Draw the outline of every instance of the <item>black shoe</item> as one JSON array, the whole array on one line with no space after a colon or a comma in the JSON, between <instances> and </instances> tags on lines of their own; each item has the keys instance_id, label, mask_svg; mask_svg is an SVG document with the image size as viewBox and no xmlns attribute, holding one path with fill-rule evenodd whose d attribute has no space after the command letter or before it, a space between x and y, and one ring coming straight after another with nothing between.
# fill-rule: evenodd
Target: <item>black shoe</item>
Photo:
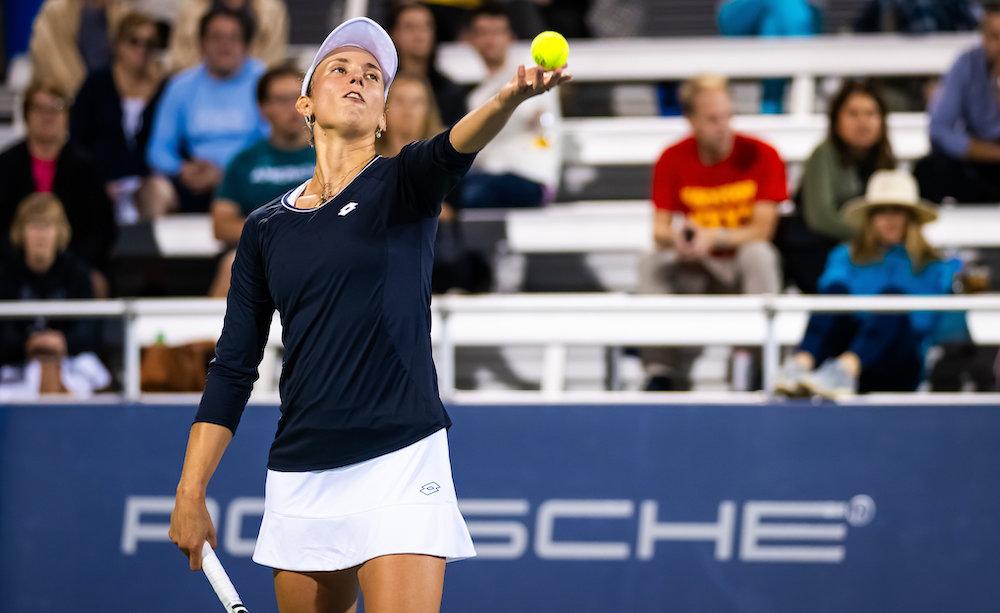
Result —
<instances>
[{"instance_id":1,"label":"black shoe","mask_svg":"<svg viewBox=\"0 0 1000 613\"><path fill-rule=\"evenodd\" d=\"M673 378L668 376L652 376L648 378L644 388L645 391L676 391L676 387Z\"/></svg>"}]
</instances>

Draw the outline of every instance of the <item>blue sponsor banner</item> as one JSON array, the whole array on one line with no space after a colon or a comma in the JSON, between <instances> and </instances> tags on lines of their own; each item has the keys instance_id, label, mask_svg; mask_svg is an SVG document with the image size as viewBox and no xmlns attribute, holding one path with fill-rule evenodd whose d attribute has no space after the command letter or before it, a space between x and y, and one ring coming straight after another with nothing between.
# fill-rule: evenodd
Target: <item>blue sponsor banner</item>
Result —
<instances>
[{"instance_id":1,"label":"blue sponsor banner","mask_svg":"<svg viewBox=\"0 0 1000 613\"><path fill-rule=\"evenodd\" d=\"M825 407L777 405L767 406L455 406L450 437L455 480L481 558L449 565L445 588L444 611L806 612L996 612L1000 595L1000 407ZM192 572L164 535L194 406L0 406L0 612L29 613L71 609L106 613L208 611L221 609L204 576ZM273 407L250 407L208 491L219 536L219 555L252 612L276 611L270 572L249 560L260 518L266 457L278 414Z\"/></svg>"}]
</instances>

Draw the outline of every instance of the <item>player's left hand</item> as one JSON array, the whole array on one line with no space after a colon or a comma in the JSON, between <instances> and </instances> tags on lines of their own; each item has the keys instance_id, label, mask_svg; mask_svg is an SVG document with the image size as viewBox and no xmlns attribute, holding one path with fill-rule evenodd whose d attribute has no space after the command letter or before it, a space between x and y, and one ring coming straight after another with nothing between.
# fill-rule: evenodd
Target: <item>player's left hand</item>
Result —
<instances>
[{"instance_id":1,"label":"player's left hand","mask_svg":"<svg viewBox=\"0 0 1000 613\"><path fill-rule=\"evenodd\" d=\"M500 91L498 95L502 103L516 105L530 98L544 93L572 79L571 75L565 71L565 67L552 71L546 71L537 65L527 69L524 65L519 65L516 74Z\"/></svg>"}]
</instances>

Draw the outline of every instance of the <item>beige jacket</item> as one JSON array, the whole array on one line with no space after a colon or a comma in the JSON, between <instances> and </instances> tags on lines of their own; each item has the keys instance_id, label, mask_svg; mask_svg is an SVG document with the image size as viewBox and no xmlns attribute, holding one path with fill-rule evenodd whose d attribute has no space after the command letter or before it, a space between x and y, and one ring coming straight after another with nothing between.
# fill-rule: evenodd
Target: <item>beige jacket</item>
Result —
<instances>
[{"instance_id":1,"label":"beige jacket","mask_svg":"<svg viewBox=\"0 0 1000 613\"><path fill-rule=\"evenodd\" d=\"M256 31L250 46L250 55L261 60L270 67L279 64L286 59L289 25L287 10L282 0L251 0L250 4L256 17ZM199 20L212 6L212 0L183 0L171 33L168 64L170 71L175 72L194 66L202 60L198 35Z\"/></svg>"},{"instance_id":2,"label":"beige jacket","mask_svg":"<svg viewBox=\"0 0 1000 613\"><path fill-rule=\"evenodd\" d=\"M83 4L82 0L45 0L34 22L30 44L30 54L35 78L60 86L69 96L74 96L86 77L86 68L77 46L77 41ZM109 36L113 38L118 22L130 9L124 0L111 0L107 8Z\"/></svg>"}]
</instances>

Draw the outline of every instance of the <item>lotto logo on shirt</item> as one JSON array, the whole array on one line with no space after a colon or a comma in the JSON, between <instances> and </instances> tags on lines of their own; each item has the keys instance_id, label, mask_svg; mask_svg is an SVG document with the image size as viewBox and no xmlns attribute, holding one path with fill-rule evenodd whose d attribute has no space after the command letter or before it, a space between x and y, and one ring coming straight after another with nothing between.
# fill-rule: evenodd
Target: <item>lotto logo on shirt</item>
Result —
<instances>
[{"instance_id":1,"label":"lotto logo on shirt","mask_svg":"<svg viewBox=\"0 0 1000 613\"><path fill-rule=\"evenodd\" d=\"M735 228L744 225L751 219L754 205L757 199L758 185L755 180L747 179L711 187L695 186L685 186L680 189L679 199L689 212L690 218L701 227L720 227Z\"/></svg>"}]
</instances>

